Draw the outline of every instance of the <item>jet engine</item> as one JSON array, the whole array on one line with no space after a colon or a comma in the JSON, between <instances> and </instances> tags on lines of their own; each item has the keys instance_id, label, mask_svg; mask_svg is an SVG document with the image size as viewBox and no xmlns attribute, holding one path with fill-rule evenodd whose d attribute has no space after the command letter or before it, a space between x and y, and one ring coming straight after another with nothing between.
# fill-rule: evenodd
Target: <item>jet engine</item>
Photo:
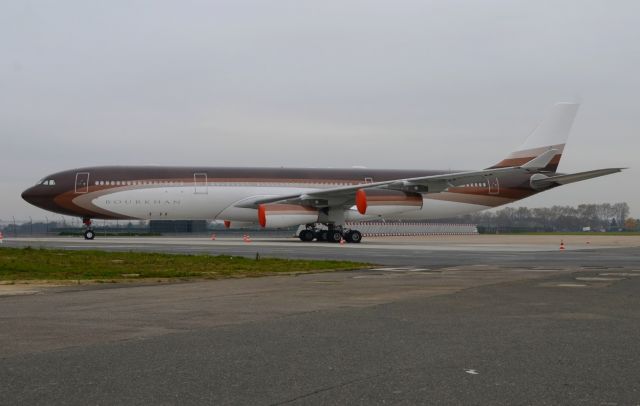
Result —
<instances>
[{"instance_id":1,"label":"jet engine","mask_svg":"<svg viewBox=\"0 0 640 406\"><path fill-rule=\"evenodd\" d=\"M312 208L300 205L288 204L274 204L263 204L258 207L258 216L259 224L264 228L275 228L286 227L317 222L319 214L317 209Z\"/></svg>"},{"instance_id":2,"label":"jet engine","mask_svg":"<svg viewBox=\"0 0 640 406\"><path fill-rule=\"evenodd\" d=\"M254 227L257 226L255 222L238 221L234 221L224 220L224 225L226 229L238 229Z\"/></svg>"},{"instance_id":3,"label":"jet engine","mask_svg":"<svg viewBox=\"0 0 640 406\"><path fill-rule=\"evenodd\" d=\"M383 216L397 214L421 209L423 205L423 198L421 194L390 190L360 189L356 193L356 206L360 214L374 216Z\"/></svg>"}]
</instances>

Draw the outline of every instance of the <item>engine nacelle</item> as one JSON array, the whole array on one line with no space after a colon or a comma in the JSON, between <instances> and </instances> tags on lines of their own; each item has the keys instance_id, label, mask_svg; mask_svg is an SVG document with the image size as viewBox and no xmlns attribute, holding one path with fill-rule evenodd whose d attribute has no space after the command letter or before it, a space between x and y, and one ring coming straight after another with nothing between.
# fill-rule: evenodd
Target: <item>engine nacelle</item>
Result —
<instances>
[{"instance_id":1,"label":"engine nacelle","mask_svg":"<svg viewBox=\"0 0 640 406\"><path fill-rule=\"evenodd\" d=\"M423 205L423 198L421 194L389 190L359 189L356 193L356 207L361 215L380 216L398 214L410 211L420 210Z\"/></svg>"},{"instance_id":2,"label":"engine nacelle","mask_svg":"<svg viewBox=\"0 0 640 406\"><path fill-rule=\"evenodd\" d=\"M238 229L255 227L257 223L253 222L239 221L234 221L224 220L224 225L226 229Z\"/></svg>"},{"instance_id":3,"label":"engine nacelle","mask_svg":"<svg viewBox=\"0 0 640 406\"><path fill-rule=\"evenodd\" d=\"M532 189L539 190L545 189L544 183L540 181L542 181L549 178L549 177L543 174L536 173L538 174L533 174L530 178L530 185ZM542 183L536 183L538 182ZM547 187L548 189L548 184Z\"/></svg>"},{"instance_id":4,"label":"engine nacelle","mask_svg":"<svg viewBox=\"0 0 640 406\"><path fill-rule=\"evenodd\" d=\"M259 224L264 228L276 228L287 227L317 222L319 214L317 209L299 205L289 204L261 204L258 209L258 216Z\"/></svg>"}]
</instances>

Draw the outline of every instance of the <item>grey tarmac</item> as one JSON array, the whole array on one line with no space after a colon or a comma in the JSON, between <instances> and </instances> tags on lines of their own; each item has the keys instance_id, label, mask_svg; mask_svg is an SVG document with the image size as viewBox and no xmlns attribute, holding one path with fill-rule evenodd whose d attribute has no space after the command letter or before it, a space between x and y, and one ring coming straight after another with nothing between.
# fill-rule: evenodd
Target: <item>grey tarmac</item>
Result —
<instances>
[{"instance_id":1,"label":"grey tarmac","mask_svg":"<svg viewBox=\"0 0 640 406\"><path fill-rule=\"evenodd\" d=\"M369 247L382 244L378 241L357 247L306 245L292 241L256 241L249 243L137 242L135 249L156 251L254 254L257 247L262 255L362 259L382 264L373 270L234 280L72 285L14 285L17 293L0 295L0 404L217 404L567 404L640 404L640 249L634 246L616 247L595 246L562 251L535 243L524 251L459 245L454 250L424 241L392 241L388 248ZM37 242L45 247L74 248L84 242L63 240ZM91 248L118 250L134 249L107 238ZM8 246L36 243L6 240Z\"/></svg>"},{"instance_id":2,"label":"grey tarmac","mask_svg":"<svg viewBox=\"0 0 640 406\"><path fill-rule=\"evenodd\" d=\"M613 260L618 265L634 265L640 263L640 236L618 237L546 236L460 236L399 237L373 238L365 240L360 244L304 243L294 238L252 238L250 242L245 242L240 238L219 238L212 242L209 238L99 237L92 241L86 241L81 238L59 237L35 238L6 238L3 246L66 249L78 250L91 249L111 251L131 251L191 254L232 255L252 257L257 253L264 257L311 259L334 259L358 261L389 265L421 266L425 264L442 267L447 266L485 264L518 266L522 264L535 264L547 266L609 266ZM559 250L560 241L565 243L565 250Z\"/></svg>"}]
</instances>

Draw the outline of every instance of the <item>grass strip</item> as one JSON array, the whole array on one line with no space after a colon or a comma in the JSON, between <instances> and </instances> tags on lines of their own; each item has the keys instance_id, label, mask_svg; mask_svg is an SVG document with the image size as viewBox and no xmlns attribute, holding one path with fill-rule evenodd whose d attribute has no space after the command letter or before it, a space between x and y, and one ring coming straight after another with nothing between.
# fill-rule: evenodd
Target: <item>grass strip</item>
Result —
<instances>
[{"instance_id":1,"label":"grass strip","mask_svg":"<svg viewBox=\"0 0 640 406\"><path fill-rule=\"evenodd\" d=\"M188 255L154 253L56 250L25 248L0 248L0 281L57 280L107 280L111 281L128 279L169 278L201 278L214 279L252 277L292 273L306 273L324 271L349 270L368 268L370 264L345 261L280 259L274 258L248 258L236 256Z\"/></svg>"},{"instance_id":2,"label":"grass strip","mask_svg":"<svg viewBox=\"0 0 640 406\"><path fill-rule=\"evenodd\" d=\"M610 236L639 236L640 232L628 232L625 231L621 232L503 232L491 234L484 234L487 235L533 235L531 236L540 235L542 236L547 235L553 235L584 236L601 236L605 237Z\"/></svg>"}]
</instances>

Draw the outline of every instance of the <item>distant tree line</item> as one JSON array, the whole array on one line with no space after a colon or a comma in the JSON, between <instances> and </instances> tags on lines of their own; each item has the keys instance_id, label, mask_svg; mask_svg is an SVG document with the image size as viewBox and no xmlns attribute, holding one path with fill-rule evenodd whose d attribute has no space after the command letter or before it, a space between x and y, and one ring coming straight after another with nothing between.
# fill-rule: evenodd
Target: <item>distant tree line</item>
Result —
<instances>
[{"instance_id":1,"label":"distant tree line","mask_svg":"<svg viewBox=\"0 0 640 406\"><path fill-rule=\"evenodd\" d=\"M629 207L627 203L582 204L576 207L572 206L553 206L549 208L530 208L522 207L516 208L508 207L495 211L485 211L436 221L440 223L457 223L476 224L481 233L511 232L527 231L548 232L560 231L571 232L588 230L595 231L640 231L640 220L629 217ZM74 224L70 223L33 221L4 222L0 221L0 231L16 236L30 234L58 233L64 231L77 232L82 227L79 220ZM137 230L148 231L149 227L143 220L135 224L130 222L102 224L96 223L98 229L106 229L111 232L132 232Z\"/></svg>"},{"instance_id":2,"label":"distant tree line","mask_svg":"<svg viewBox=\"0 0 640 406\"><path fill-rule=\"evenodd\" d=\"M629 207L627 203L582 204L576 207L572 206L554 206L547 208L508 207L495 211L485 211L445 220L446 221L477 224L480 232L537 231L551 232L560 231L637 231L640 223L637 219L629 218Z\"/></svg>"}]
</instances>

